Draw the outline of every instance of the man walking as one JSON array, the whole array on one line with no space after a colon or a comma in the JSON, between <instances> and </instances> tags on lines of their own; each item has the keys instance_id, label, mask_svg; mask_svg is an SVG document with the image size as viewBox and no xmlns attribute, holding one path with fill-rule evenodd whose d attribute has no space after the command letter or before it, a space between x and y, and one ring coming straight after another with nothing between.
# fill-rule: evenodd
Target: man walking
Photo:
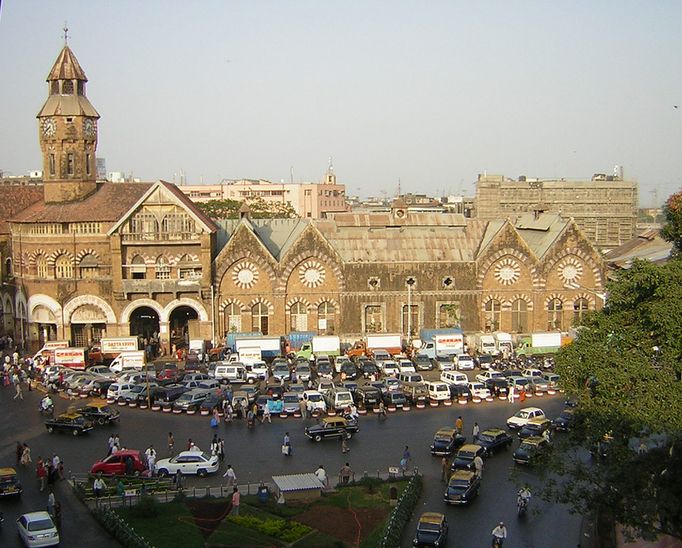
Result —
<instances>
[{"instance_id":1,"label":"man walking","mask_svg":"<svg viewBox=\"0 0 682 548\"><path fill-rule=\"evenodd\" d=\"M339 472L340 479L342 484L345 485L349 484L350 479L353 474L353 472L347 461L341 468Z\"/></svg>"},{"instance_id":2,"label":"man walking","mask_svg":"<svg viewBox=\"0 0 682 548\"><path fill-rule=\"evenodd\" d=\"M15 391L16 391L15 395L12 399L17 399L18 396L21 400L25 399L23 397L23 393L20 380L19 382L18 380L15 385Z\"/></svg>"},{"instance_id":3,"label":"man walking","mask_svg":"<svg viewBox=\"0 0 682 548\"><path fill-rule=\"evenodd\" d=\"M224 475L223 474L224 479L226 476L228 486L235 486L237 480L235 472L232 467L231 464L228 464L227 469Z\"/></svg>"},{"instance_id":4,"label":"man walking","mask_svg":"<svg viewBox=\"0 0 682 548\"><path fill-rule=\"evenodd\" d=\"M286 432L283 441L282 451L285 456L290 456L292 455L292 451L290 439L289 432Z\"/></svg>"},{"instance_id":5,"label":"man walking","mask_svg":"<svg viewBox=\"0 0 682 548\"><path fill-rule=\"evenodd\" d=\"M449 478L450 466L447 456L444 455L441 460L441 470L442 476L441 474L442 481L447 483Z\"/></svg>"},{"instance_id":6,"label":"man walking","mask_svg":"<svg viewBox=\"0 0 682 548\"><path fill-rule=\"evenodd\" d=\"M479 436L480 430L479 426L477 422L475 422L472 431L472 437L474 442L476 442L477 441Z\"/></svg>"},{"instance_id":7,"label":"man walking","mask_svg":"<svg viewBox=\"0 0 682 548\"><path fill-rule=\"evenodd\" d=\"M463 420L461 416L458 416L455 423L455 427L458 433L463 433Z\"/></svg>"},{"instance_id":8,"label":"man walking","mask_svg":"<svg viewBox=\"0 0 682 548\"><path fill-rule=\"evenodd\" d=\"M475 468L475 473L478 478L482 478L483 465L483 461L480 455L476 455L475 459L474 457L473 463Z\"/></svg>"}]
</instances>

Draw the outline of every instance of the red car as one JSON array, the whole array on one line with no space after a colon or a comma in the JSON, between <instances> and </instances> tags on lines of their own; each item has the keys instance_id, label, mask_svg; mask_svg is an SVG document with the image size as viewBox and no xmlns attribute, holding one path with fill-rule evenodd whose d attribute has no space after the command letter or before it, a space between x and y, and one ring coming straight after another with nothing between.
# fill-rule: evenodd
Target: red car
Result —
<instances>
[{"instance_id":1,"label":"red car","mask_svg":"<svg viewBox=\"0 0 682 548\"><path fill-rule=\"evenodd\" d=\"M156 376L157 380L161 382L174 382L178 381L181 377L181 375L177 369L178 368L164 368L158 372Z\"/></svg>"},{"instance_id":2,"label":"red car","mask_svg":"<svg viewBox=\"0 0 682 548\"><path fill-rule=\"evenodd\" d=\"M146 465L139 450L121 450L94 464L91 469L92 474L101 473L105 475L139 475L146 470ZM132 474L125 472L129 466L132 471ZM133 462L128 465L128 458Z\"/></svg>"}]
</instances>

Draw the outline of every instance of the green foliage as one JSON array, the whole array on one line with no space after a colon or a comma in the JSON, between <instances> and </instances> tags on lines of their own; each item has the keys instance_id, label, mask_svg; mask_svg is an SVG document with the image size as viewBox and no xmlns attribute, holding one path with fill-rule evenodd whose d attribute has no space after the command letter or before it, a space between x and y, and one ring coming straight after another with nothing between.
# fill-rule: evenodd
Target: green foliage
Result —
<instances>
[{"instance_id":1,"label":"green foliage","mask_svg":"<svg viewBox=\"0 0 682 548\"><path fill-rule=\"evenodd\" d=\"M260 218L297 218L298 216L290 202L267 202L261 198L257 197L246 201L250 210L250 216L255 219ZM239 210L242 206L243 202L235 200L213 200L203 203L196 203L195 205L211 218L216 220L223 219L235 219L239 217Z\"/></svg>"},{"instance_id":2,"label":"green foliage","mask_svg":"<svg viewBox=\"0 0 682 548\"><path fill-rule=\"evenodd\" d=\"M400 496L396 506L389 518L380 542L378 545L381 548L387 548L400 545L400 540L403 531L407 523L408 523L420 497L422 486L422 476L417 474L412 477Z\"/></svg>"},{"instance_id":3,"label":"green foliage","mask_svg":"<svg viewBox=\"0 0 682 548\"><path fill-rule=\"evenodd\" d=\"M106 530L124 546L131 548L151 548L151 545L141 536L121 517L115 512L105 508L101 507L93 510L93 514L103 527Z\"/></svg>"},{"instance_id":4,"label":"green foliage","mask_svg":"<svg viewBox=\"0 0 682 548\"><path fill-rule=\"evenodd\" d=\"M380 478L366 476L355 483L366 488L367 492L371 494L375 492L379 485L380 485L384 482Z\"/></svg>"},{"instance_id":5,"label":"green foliage","mask_svg":"<svg viewBox=\"0 0 682 548\"><path fill-rule=\"evenodd\" d=\"M137 504L131 508L131 514L140 518L152 518L157 516L160 510L158 501L152 496L142 496Z\"/></svg>"},{"instance_id":6,"label":"green foliage","mask_svg":"<svg viewBox=\"0 0 682 548\"><path fill-rule=\"evenodd\" d=\"M666 202L663 209L666 220L666 223L661 231L661 236L674 244L674 251L679 254L682 249L682 191L670 196Z\"/></svg>"},{"instance_id":7,"label":"green foliage","mask_svg":"<svg viewBox=\"0 0 682 548\"><path fill-rule=\"evenodd\" d=\"M632 527L639 534L646 537L663 532L682 539L682 522L679 510L682 506L682 490L678 480L682 447L682 383L680 379L682 359L682 258L660 266L640 261L635 262L629 270L620 272L618 280L608 284L608 301L604 310L587 316L579 329L579 336L572 344L561 349L556 359L556 369L568 394L577 400L576 426L554 454L551 470L563 476L559 481L548 480L546 494L571 506L580 513L598 512L607 509L616 521ZM577 448L593 449L607 434L610 438L607 457L596 462L585 462ZM637 449L640 445L646 448L641 455Z\"/></svg>"},{"instance_id":8,"label":"green foliage","mask_svg":"<svg viewBox=\"0 0 682 548\"><path fill-rule=\"evenodd\" d=\"M228 516L228 520L240 526L255 530L269 536L283 541L289 543L296 541L312 531L310 527L294 521L287 521L280 519L261 519L254 516L246 515L248 516Z\"/></svg>"}]
</instances>

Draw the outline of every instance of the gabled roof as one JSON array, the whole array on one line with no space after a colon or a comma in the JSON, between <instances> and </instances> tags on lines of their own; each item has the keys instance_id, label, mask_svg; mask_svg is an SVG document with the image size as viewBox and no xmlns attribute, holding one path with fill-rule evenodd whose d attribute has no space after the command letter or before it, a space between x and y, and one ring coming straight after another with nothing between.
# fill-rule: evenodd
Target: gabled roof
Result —
<instances>
[{"instance_id":1,"label":"gabled roof","mask_svg":"<svg viewBox=\"0 0 682 548\"><path fill-rule=\"evenodd\" d=\"M569 220L563 219L557 214L551 213L541 213L537 215L534 213L529 213L519 216L514 224L515 229L533 252L538 259L542 258L559 236L566 229L570 222Z\"/></svg>"},{"instance_id":2,"label":"gabled roof","mask_svg":"<svg viewBox=\"0 0 682 548\"><path fill-rule=\"evenodd\" d=\"M77 59L68 45L65 45L55 62L47 77L46 81L61 80L79 80L87 82L87 78Z\"/></svg>"},{"instance_id":3,"label":"gabled roof","mask_svg":"<svg viewBox=\"0 0 682 548\"><path fill-rule=\"evenodd\" d=\"M128 206L116 220L117 222L109 229L108 234L111 235L117 231L133 214L136 210L156 193L161 192L183 206L194 219L208 232L212 233L218 231L218 226L181 192L177 189L176 185L164 181L160 181L156 183L145 183L146 187L145 192L140 195L132 204L128 201ZM117 185L122 183L112 183L110 184Z\"/></svg>"},{"instance_id":4,"label":"gabled roof","mask_svg":"<svg viewBox=\"0 0 682 548\"><path fill-rule=\"evenodd\" d=\"M0 199L0 234L9 234L9 220L20 212L34 204L43 201L43 186L0 186L0 195L3 199Z\"/></svg>"},{"instance_id":5,"label":"gabled roof","mask_svg":"<svg viewBox=\"0 0 682 548\"><path fill-rule=\"evenodd\" d=\"M46 203L42 200L35 203L17 214L12 218L12 222L21 223L89 222L94 221L117 222L123 214L147 192L152 185L148 183L100 183L96 191L80 201L64 203Z\"/></svg>"},{"instance_id":6,"label":"gabled roof","mask_svg":"<svg viewBox=\"0 0 682 548\"><path fill-rule=\"evenodd\" d=\"M217 239L217 251L220 252L227 244L232 236L240 225L247 223L254 234L262 243L273 257L278 260L282 257L291 244L296 241L310 221L300 219L243 219L227 219L216 221L219 228Z\"/></svg>"}]
</instances>

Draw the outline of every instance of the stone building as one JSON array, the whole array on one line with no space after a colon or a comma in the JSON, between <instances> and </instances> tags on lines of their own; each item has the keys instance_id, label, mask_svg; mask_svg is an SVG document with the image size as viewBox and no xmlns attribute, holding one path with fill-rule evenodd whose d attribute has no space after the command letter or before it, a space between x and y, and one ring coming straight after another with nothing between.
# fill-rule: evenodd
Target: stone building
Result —
<instances>
[{"instance_id":1,"label":"stone building","mask_svg":"<svg viewBox=\"0 0 682 548\"><path fill-rule=\"evenodd\" d=\"M103 336L159 336L162 346L185 344L190 337L217 341L227 333L257 331L278 336L301 330L354 338L370 332L389 332L415 335L420 328L461 326L466 332L506 330L515 333L568 329L574 318L603 305L604 270L600 254L574 221L538 211L510 220L469 219L460 214L411 211L403 201L396 199L389 211L370 213L336 213L325 219L251 219L246 205L240 211L240 218L215 222L205 216L179 188L169 183L116 183L96 181L97 112L86 97L86 75L66 45L48 75L48 97L38 116L45 174L44 187L24 187L25 196L14 196L15 206L0 208L2 267L2 331L34 348L49 339L68 339L75 346L87 346Z\"/></svg>"},{"instance_id":2,"label":"stone building","mask_svg":"<svg viewBox=\"0 0 682 548\"><path fill-rule=\"evenodd\" d=\"M589 180L551 180L533 179L523 176L514 181L501 175L479 175L476 185L476 217L486 220L495 220L509 217L513 219L522 214L540 209L559 214L567 218L572 217L588 239L599 248L610 249L619 246L635 237L638 211L638 186L636 182L624 180L618 169L616 175L596 174Z\"/></svg>"}]
</instances>

